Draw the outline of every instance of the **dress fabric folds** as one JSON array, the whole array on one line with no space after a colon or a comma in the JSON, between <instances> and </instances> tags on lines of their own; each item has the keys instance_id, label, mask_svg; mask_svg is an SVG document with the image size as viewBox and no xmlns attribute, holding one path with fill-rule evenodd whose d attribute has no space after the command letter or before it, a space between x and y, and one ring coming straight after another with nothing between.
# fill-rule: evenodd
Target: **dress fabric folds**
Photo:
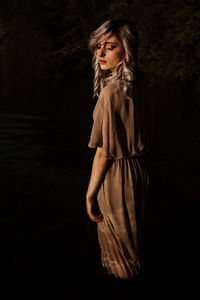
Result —
<instances>
[{"instance_id":1,"label":"dress fabric folds","mask_svg":"<svg viewBox=\"0 0 200 300\"><path fill-rule=\"evenodd\" d=\"M135 97L129 98L124 96L116 80L113 80L103 88L96 103L93 113L93 124L88 147L93 148L100 147L102 155L109 158L110 164L97 195L98 204L104 217L103 222L97 223L98 238L101 250L101 255L102 265L110 275L116 278L130 279L136 277L140 271L141 261L141 254L143 242L144 218L144 204L148 197L149 183L149 177L144 158L151 148L152 138L151 117L150 111L142 99Z\"/></svg>"}]
</instances>

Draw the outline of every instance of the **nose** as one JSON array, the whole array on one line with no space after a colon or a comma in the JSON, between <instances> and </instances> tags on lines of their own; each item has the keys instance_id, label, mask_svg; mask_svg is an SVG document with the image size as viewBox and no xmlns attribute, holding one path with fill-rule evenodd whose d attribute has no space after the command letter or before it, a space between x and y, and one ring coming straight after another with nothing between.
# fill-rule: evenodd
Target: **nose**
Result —
<instances>
[{"instance_id":1,"label":"nose","mask_svg":"<svg viewBox=\"0 0 200 300\"><path fill-rule=\"evenodd\" d=\"M99 54L98 52L99 56L100 57L104 57L105 55L105 51L103 47L99 49Z\"/></svg>"}]
</instances>

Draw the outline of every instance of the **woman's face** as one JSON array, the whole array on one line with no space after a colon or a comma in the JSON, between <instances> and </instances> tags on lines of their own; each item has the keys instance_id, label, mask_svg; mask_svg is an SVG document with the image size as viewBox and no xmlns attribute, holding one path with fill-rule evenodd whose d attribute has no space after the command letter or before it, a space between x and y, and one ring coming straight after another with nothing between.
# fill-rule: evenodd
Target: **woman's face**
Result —
<instances>
[{"instance_id":1,"label":"woman's face","mask_svg":"<svg viewBox=\"0 0 200 300\"><path fill-rule=\"evenodd\" d=\"M100 66L102 70L111 70L112 74L115 67L123 58L125 53L124 48L121 42L117 37L117 36L113 34L110 37L110 34L107 34L101 39L97 45L96 52Z\"/></svg>"}]
</instances>

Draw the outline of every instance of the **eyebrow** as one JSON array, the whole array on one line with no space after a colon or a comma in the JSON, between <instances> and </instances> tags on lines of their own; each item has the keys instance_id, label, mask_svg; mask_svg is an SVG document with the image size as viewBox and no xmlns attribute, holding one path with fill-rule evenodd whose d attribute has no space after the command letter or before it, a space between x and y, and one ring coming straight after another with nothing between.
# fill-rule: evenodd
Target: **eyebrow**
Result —
<instances>
[{"instance_id":1,"label":"eyebrow","mask_svg":"<svg viewBox=\"0 0 200 300\"><path fill-rule=\"evenodd\" d=\"M118 45L118 43L112 42L107 42L103 43L104 44L111 44ZM97 43L101 45L102 43Z\"/></svg>"}]
</instances>

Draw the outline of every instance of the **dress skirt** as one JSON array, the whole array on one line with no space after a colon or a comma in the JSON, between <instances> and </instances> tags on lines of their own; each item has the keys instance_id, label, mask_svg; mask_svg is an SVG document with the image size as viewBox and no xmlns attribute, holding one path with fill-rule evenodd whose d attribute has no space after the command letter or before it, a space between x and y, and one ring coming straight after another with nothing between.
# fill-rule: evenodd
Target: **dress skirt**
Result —
<instances>
[{"instance_id":1,"label":"dress skirt","mask_svg":"<svg viewBox=\"0 0 200 300\"><path fill-rule=\"evenodd\" d=\"M144 205L148 195L149 183L149 177L148 172L142 157L133 156L133 157L117 159L112 161L111 165L107 172L97 195L97 198L100 210L104 217L103 222L98 223L97 226L98 238L101 249L101 255L102 265L110 276L117 278L130 279L137 277L140 271L141 263L140 263L143 244L144 226Z\"/></svg>"}]
</instances>

